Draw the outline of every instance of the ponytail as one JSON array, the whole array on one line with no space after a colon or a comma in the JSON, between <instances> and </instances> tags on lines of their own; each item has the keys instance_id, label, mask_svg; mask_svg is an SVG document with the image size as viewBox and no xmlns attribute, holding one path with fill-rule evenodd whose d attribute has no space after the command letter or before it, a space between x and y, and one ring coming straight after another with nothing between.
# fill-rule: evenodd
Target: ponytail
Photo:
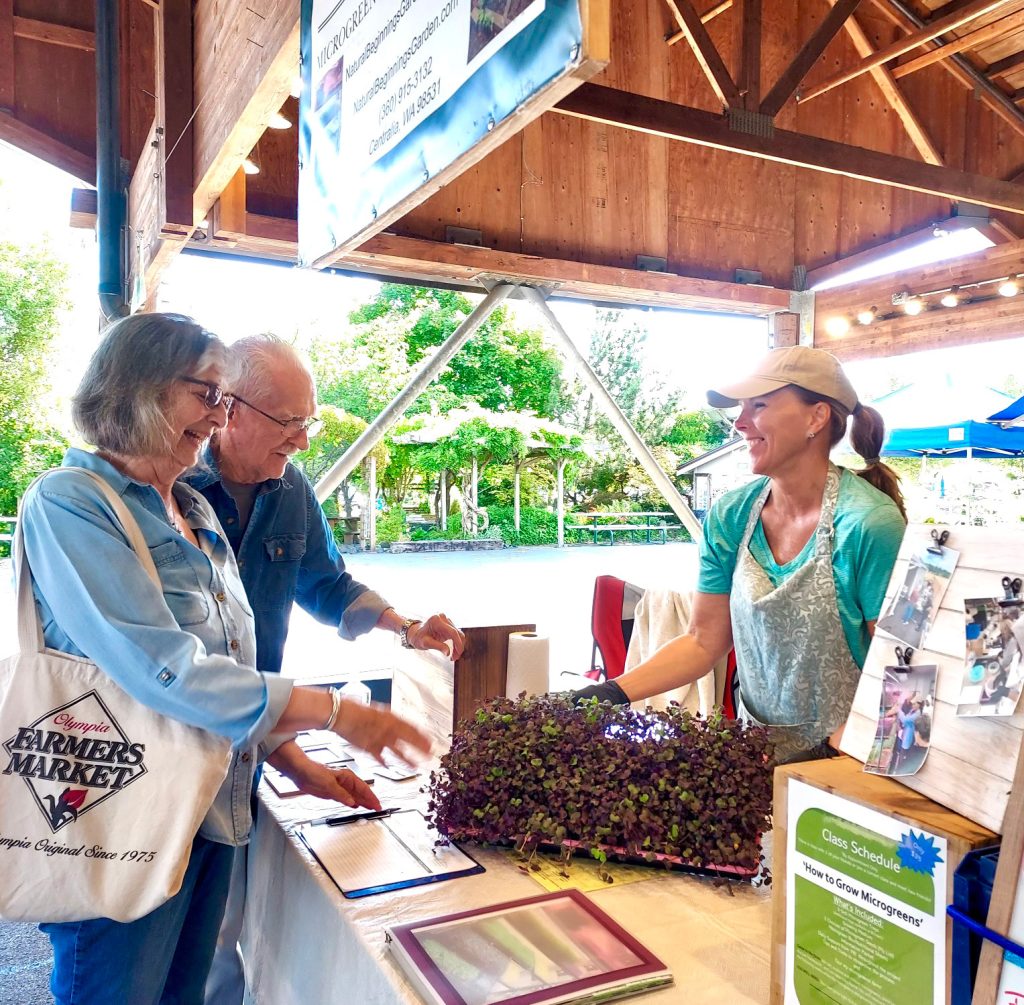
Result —
<instances>
[{"instance_id":1,"label":"ponytail","mask_svg":"<svg viewBox=\"0 0 1024 1005\"><path fill-rule=\"evenodd\" d=\"M884 420L877 410L858 402L853 411L850 438L854 450L865 459L866 467L859 472L859 476L892 499L906 521L907 517L903 495L899 487L899 476L895 471L881 461L879 457L885 436Z\"/></svg>"}]
</instances>

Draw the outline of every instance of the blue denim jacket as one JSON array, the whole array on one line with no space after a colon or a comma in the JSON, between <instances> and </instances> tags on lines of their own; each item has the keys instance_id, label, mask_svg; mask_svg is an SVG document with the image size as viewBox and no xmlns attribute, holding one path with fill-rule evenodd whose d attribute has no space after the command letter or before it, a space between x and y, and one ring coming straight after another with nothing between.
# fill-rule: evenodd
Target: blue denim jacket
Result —
<instances>
[{"instance_id":1,"label":"blue denim jacket","mask_svg":"<svg viewBox=\"0 0 1024 1005\"><path fill-rule=\"evenodd\" d=\"M338 627L341 637L350 640L371 630L391 604L347 573L329 526L307 478L294 465L287 465L283 478L267 480L259 487L247 527L241 532L237 505L223 486L215 456L208 449L204 468L190 472L186 480L203 494L214 509L237 556L242 581L256 617L257 665L264 672L280 672L293 600L320 622Z\"/></svg>"},{"instance_id":2,"label":"blue denim jacket","mask_svg":"<svg viewBox=\"0 0 1024 1005\"><path fill-rule=\"evenodd\" d=\"M291 696L291 681L256 672L252 615L239 579L234 557L213 514L199 495L181 481L173 489L184 516L203 546L200 550L171 528L160 496L153 486L130 480L101 457L72 448L63 465L88 468L105 477L138 521L164 588L158 590L142 568L100 490L89 478L71 471L56 471L34 487L23 499L21 520L38 611L48 647L94 660L128 693L154 710L230 739L234 749L231 768L199 833L223 844L245 843L251 826L249 799L258 744L269 734Z\"/></svg>"}]
</instances>

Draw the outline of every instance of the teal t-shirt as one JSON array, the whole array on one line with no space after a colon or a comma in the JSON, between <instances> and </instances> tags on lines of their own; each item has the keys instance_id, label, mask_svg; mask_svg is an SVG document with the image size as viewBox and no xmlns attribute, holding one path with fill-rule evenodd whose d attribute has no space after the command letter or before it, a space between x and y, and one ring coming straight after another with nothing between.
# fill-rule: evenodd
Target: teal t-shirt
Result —
<instances>
[{"instance_id":1,"label":"teal t-shirt","mask_svg":"<svg viewBox=\"0 0 1024 1005\"><path fill-rule=\"evenodd\" d=\"M832 546L833 568L841 622L850 651L859 666L864 666L870 642L866 624L878 618L906 525L894 501L851 471L841 470ZM712 594L729 594L740 544L751 509L767 480L763 477L727 493L714 503L704 523L697 591ZM775 562L759 519L748 549L776 587L812 558L814 550L814 534L796 558L782 566Z\"/></svg>"}]
</instances>

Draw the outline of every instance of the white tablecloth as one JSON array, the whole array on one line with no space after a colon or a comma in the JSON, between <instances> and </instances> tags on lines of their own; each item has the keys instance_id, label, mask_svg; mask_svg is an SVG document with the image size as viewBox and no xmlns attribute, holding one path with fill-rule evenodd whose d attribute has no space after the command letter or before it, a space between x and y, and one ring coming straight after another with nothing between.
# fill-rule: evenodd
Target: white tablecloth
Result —
<instances>
[{"instance_id":1,"label":"white tablecloth","mask_svg":"<svg viewBox=\"0 0 1024 1005\"><path fill-rule=\"evenodd\" d=\"M242 942L250 1000L257 1005L391 1005L421 1001L394 962L384 941L384 925L418 920L545 892L501 851L466 848L487 870L484 874L347 901L291 831L295 802L278 798L262 784L260 816L250 854L249 896ZM671 968L677 985L642 997L654 1005L685 1002L689 1005L752 1005L769 1001L770 890L743 884L716 887L710 879L655 871L652 879L587 894ZM420 779L400 783L378 779L375 787L384 805L421 803Z\"/></svg>"}]
</instances>

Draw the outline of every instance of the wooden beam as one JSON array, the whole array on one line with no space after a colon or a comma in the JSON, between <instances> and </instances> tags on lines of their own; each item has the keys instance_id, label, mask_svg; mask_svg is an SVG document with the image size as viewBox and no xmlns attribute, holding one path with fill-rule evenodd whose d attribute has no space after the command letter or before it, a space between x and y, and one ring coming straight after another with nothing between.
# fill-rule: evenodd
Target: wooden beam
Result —
<instances>
[{"instance_id":1,"label":"wooden beam","mask_svg":"<svg viewBox=\"0 0 1024 1005\"><path fill-rule=\"evenodd\" d=\"M734 0L722 0L700 16L702 24L707 24L716 17L728 10L733 6ZM680 30L674 33L669 35L666 39L667 44L672 45L677 44L678 42L686 40L687 36L684 31Z\"/></svg>"},{"instance_id":2,"label":"wooden beam","mask_svg":"<svg viewBox=\"0 0 1024 1005\"><path fill-rule=\"evenodd\" d=\"M461 246L389 234L380 234L339 258L333 265L387 278L403 278L479 287L483 282L501 279L535 284L557 289L558 295L607 303L731 312L762 316L789 308L790 291L769 287L756 286L553 259L481 247ZM297 260L297 226L294 220L246 214L245 233L221 231L212 234L214 248L222 242L233 250L279 260Z\"/></svg>"},{"instance_id":3,"label":"wooden beam","mask_svg":"<svg viewBox=\"0 0 1024 1005\"><path fill-rule=\"evenodd\" d=\"M913 58L891 69L892 77L899 79L928 66L955 53L978 46L1024 27L1024 11L1019 10L1013 13L965 34L947 43Z\"/></svg>"},{"instance_id":4,"label":"wooden beam","mask_svg":"<svg viewBox=\"0 0 1024 1005\"><path fill-rule=\"evenodd\" d=\"M13 111L15 106L14 45L13 22L13 0L0 0L0 110Z\"/></svg>"},{"instance_id":5,"label":"wooden beam","mask_svg":"<svg viewBox=\"0 0 1024 1005\"><path fill-rule=\"evenodd\" d=\"M1018 52L1010 55L991 64L986 68L985 72L988 77L993 79L1011 74L1019 70L1024 69L1024 52Z\"/></svg>"},{"instance_id":6,"label":"wooden beam","mask_svg":"<svg viewBox=\"0 0 1024 1005\"><path fill-rule=\"evenodd\" d=\"M95 33L54 23L32 19L26 17L14 16L13 21L14 35L17 37L89 52L95 52Z\"/></svg>"},{"instance_id":7,"label":"wooden beam","mask_svg":"<svg viewBox=\"0 0 1024 1005\"><path fill-rule=\"evenodd\" d=\"M732 5L733 0L722 0L722 3L717 3L708 11L700 15L700 25L706 25L713 20L720 14L724 14ZM670 45L674 45L678 42L682 42L686 40L686 32L675 32L665 40Z\"/></svg>"},{"instance_id":8,"label":"wooden beam","mask_svg":"<svg viewBox=\"0 0 1024 1005\"><path fill-rule=\"evenodd\" d=\"M685 34L692 50L700 66L720 103L725 107L739 107L742 103L739 91L701 20L689 0L665 0L681 30Z\"/></svg>"},{"instance_id":9,"label":"wooden beam","mask_svg":"<svg viewBox=\"0 0 1024 1005\"><path fill-rule=\"evenodd\" d=\"M84 182L95 185L96 170L94 158L62 143L40 130L20 121L13 115L0 110L0 138L53 165Z\"/></svg>"},{"instance_id":10,"label":"wooden beam","mask_svg":"<svg viewBox=\"0 0 1024 1005\"><path fill-rule=\"evenodd\" d=\"M761 104L760 109L761 113L774 118L785 104L843 25L856 9L861 0L838 0L832 6L825 18L810 37L784 72Z\"/></svg>"},{"instance_id":11,"label":"wooden beam","mask_svg":"<svg viewBox=\"0 0 1024 1005\"><path fill-rule=\"evenodd\" d=\"M157 97L157 117L163 128L163 175L161 180L165 188L162 227L171 226L190 233L195 224L193 217L194 163L192 9L192 0L164 0L156 17Z\"/></svg>"},{"instance_id":12,"label":"wooden beam","mask_svg":"<svg viewBox=\"0 0 1024 1005\"><path fill-rule=\"evenodd\" d=\"M846 71L815 86L800 96L798 100L806 101L818 96L869 71L872 67L881 65L906 53L917 47L961 26L1002 7L1014 0L976 0L956 13L929 23L922 28L878 51L872 56Z\"/></svg>"},{"instance_id":13,"label":"wooden beam","mask_svg":"<svg viewBox=\"0 0 1024 1005\"><path fill-rule=\"evenodd\" d=\"M975 96L1018 134L1024 137L1024 114L999 87L986 77L961 54L956 54L938 64L967 90L973 92ZM893 24L904 31L912 32L926 24L899 0L873 0L877 10ZM936 48L939 43L932 41L925 44L926 49Z\"/></svg>"},{"instance_id":14,"label":"wooden beam","mask_svg":"<svg viewBox=\"0 0 1024 1005\"><path fill-rule=\"evenodd\" d=\"M813 270L808 271L806 278L806 288L812 290L819 284L883 257L889 256L901 251L921 244L933 238L936 226L947 232L977 226L978 219L963 217L950 217L923 228L918 228L893 239L869 247Z\"/></svg>"},{"instance_id":15,"label":"wooden beam","mask_svg":"<svg viewBox=\"0 0 1024 1005\"><path fill-rule=\"evenodd\" d=\"M886 68L879 65L870 71L873 79L902 123L912 143L924 161L931 164L941 165L943 161L942 157L920 119L914 111ZM862 58L870 56L874 51L873 45L859 23L855 15L851 15L843 24L857 52Z\"/></svg>"},{"instance_id":16,"label":"wooden beam","mask_svg":"<svg viewBox=\"0 0 1024 1005\"><path fill-rule=\"evenodd\" d=\"M231 181L221 194L211 211L209 232L215 236L222 233L247 234L246 193L246 176L244 170L240 168L233 177Z\"/></svg>"},{"instance_id":17,"label":"wooden beam","mask_svg":"<svg viewBox=\"0 0 1024 1005\"><path fill-rule=\"evenodd\" d=\"M1024 186L818 138L778 129L769 138L731 130L726 118L715 114L593 84L585 84L554 107L555 111L607 125L616 125L646 133L812 169L1005 210L1024 214Z\"/></svg>"},{"instance_id":18,"label":"wooden beam","mask_svg":"<svg viewBox=\"0 0 1024 1005\"><path fill-rule=\"evenodd\" d=\"M854 326L841 338L829 337L823 326L832 314L823 308L820 299L816 306L814 346L827 350L844 361L885 357L933 349L1019 338L1024 326L1024 296L1011 298L998 297L989 300L965 303L953 309L937 307L915 316L903 315L875 322L868 326Z\"/></svg>"},{"instance_id":19,"label":"wooden beam","mask_svg":"<svg viewBox=\"0 0 1024 1005\"><path fill-rule=\"evenodd\" d=\"M740 79L739 86L742 94L744 107L751 111L756 111L760 104L761 82L762 0L742 0L742 29Z\"/></svg>"}]
</instances>

